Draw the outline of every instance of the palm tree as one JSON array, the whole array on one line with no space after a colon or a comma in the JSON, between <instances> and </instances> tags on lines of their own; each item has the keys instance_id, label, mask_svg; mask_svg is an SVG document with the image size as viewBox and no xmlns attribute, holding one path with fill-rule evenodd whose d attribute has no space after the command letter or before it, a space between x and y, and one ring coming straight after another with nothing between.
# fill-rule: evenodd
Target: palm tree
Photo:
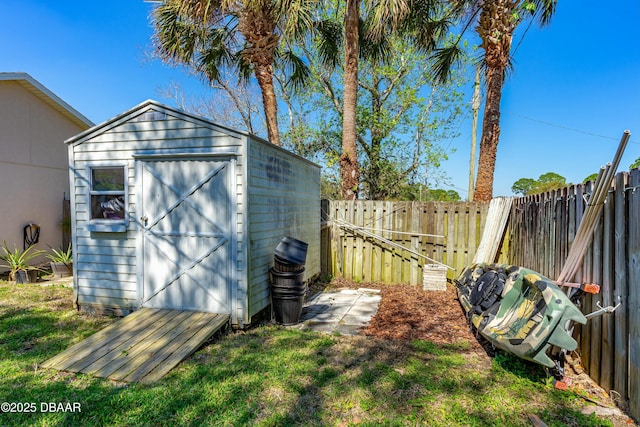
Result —
<instances>
[{"instance_id":1,"label":"palm tree","mask_svg":"<svg viewBox=\"0 0 640 427\"><path fill-rule=\"evenodd\" d=\"M360 21L359 6L359 0L346 0L346 11L344 20L345 24L344 84L343 113L342 150L340 157L341 197L346 200L354 200L358 199L359 175L356 144L357 135L356 124L356 116L358 81L359 28Z\"/></svg>"},{"instance_id":2,"label":"palm tree","mask_svg":"<svg viewBox=\"0 0 640 427\"><path fill-rule=\"evenodd\" d=\"M299 37L311 24L311 11L316 0L292 0L288 2L265 0L245 0L241 1L219 0L165 0L153 11L154 37L158 55L166 62L190 66L196 73L205 77L210 81L216 81L221 77L221 67L235 68L242 77L248 78L252 70L261 90L269 140L276 145L280 145L277 118L277 104L273 81L273 67L279 59L292 58L290 52L278 51L283 37ZM293 60L292 84L298 85L307 74L299 68L304 66L302 61Z\"/></svg>"},{"instance_id":3,"label":"palm tree","mask_svg":"<svg viewBox=\"0 0 640 427\"><path fill-rule=\"evenodd\" d=\"M441 20L434 18L441 7L441 0L428 0L414 3L410 0L384 0L370 3L364 21L360 15L360 0L346 0L344 24L345 43L342 151L340 158L341 194L342 198L348 200L357 200L360 178L357 157L357 129L356 116L358 81L358 57L377 58L384 60L384 52L388 44L387 37L397 31L405 35L409 35L416 41L417 45L427 50L435 49L436 40L445 34L449 24L448 20Z\"/></svg>"},{"instance_id":4,"label":"palm tree","mask_svg":"<svg viewBox=\"0 0 640 427\"><path fill-rule=\"evenodd\" d=\"M422 3L425 9L442 10L445 14L439 19L432 20L415 39L421 47L434 48L436 60L434 70L435 75L441 80L446 80L452 66L463 53L460 44L464 32L475 24L484 52L482 59L485 71L486 94L478 168L474 197L475 201L486 201L491 200L496 157L500 131L500 103L505 74L511 64L511 45L514 31L524 20L527 16L541 25L549 24L558 0L457 0L448 4L431 1ZM395 28L414 28L416 22L414 9L416 4L421 4L410 0L380 0L377 12L382 29L386 25L391 25ZM438 39L429 35L438 35L450 24L450 20L462 20L464 30L455 43L448 46L435 49L433 43ZM432 26L434 31L429 31Z\"/></svg>"},{"instance_id":5,"label":"palm tree","mask_svg":"<svg viewBox=\"0 0 640 427\"><path fill-rule=\"evenodd\" d=\"M371 8L367 11L365 20L361 19L360 10L360 0L346 0L344 19L344 82L342 145L342 152L340 156L341 194L343 199L354 200L358 198L360 175L357 157L357 129L356 116L358 81L358 57L382 58L387 42L386 37L401 26L394 27L393 23L403 22L402 29L404 33L411 32L416 39L425 46L432 48L438 27L433 18L434 5L440 0L433 0L408 4L406 0L399 0L403 7L395 9L394 0L371 3Z\"/></svg>"},{"instance_id":6,"label":"palm tree","mask_svg":"<svg viewBox=\"0 0 640 427\"><path fill-rule=\"evenodd\" d=\"M346 0L342 27L334 18L340 13L331 13L331 17L317 21L315 31L318 37L319 49L322 63L332 69L338 66L339 60L338 56L341 49L344 49L343 95L341 112L342 118L342 149L339 157L340 173L340 195L343 200L356 200L358 197L360 181L360 173L358 161L357 138L357 119L358 65L359 57L365 54L361 44L362 33L361 29L360 0Z\"/></svg>"},{"instance_id":7,"label":"palm tree","mask_svg":"<svg viewBox=\"0 0 640 427\"><path fill-rule=\"evenodd\" d=\"M514 31L527 15L541 25L549 24L558 0L472 0L467 2L470 11L468 25L475 21L477 16L476 30L481 40L481 46L484 51L483 58L483 63L485 70L486 93L479 158L474 197L474 201L486 201L491 200L497 151L500 133L500 101L506 73L511 64L511 48Z\"/></svg>"},{"instance_id":8,"label":"palm tree","mask_svg":"<svg viewBox=\"0 0 640 427\"><path fill-rule=\"evenodd\" d=\"M476 30L482 41L481 47L484 51L483 59L485 67L486 92L478 168L474 197L475 201L486 201L491 200L497 151L500 133L500 104L505 75L511 61L511 47L514 31L521 22L525 12L532 12L542 25L548 23L555 10L556 0L517 1L509 0L492 0L482 2Z\"/></svg>"}]
</instances>

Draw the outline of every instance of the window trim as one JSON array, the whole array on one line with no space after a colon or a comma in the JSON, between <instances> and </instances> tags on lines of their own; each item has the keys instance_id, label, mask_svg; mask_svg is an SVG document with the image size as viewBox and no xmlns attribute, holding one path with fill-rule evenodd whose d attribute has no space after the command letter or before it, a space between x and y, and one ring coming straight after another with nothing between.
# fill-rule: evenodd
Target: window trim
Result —
<instances>
[{"instance_id":1,"label":"window trim","mask_svg":"<svg viewBox=\"0 0 640 427\"><path fill-rule=\"evenodd\" d=\"M129 221L129 210L128 165L125 163L100 163L89 164L86 169L88 185L86 193L87 201L87 213L88 215L87 230L94 232L126 232ZM124 218L120 219L97 218L93 218L92 205L92 196L99 195L121 195L122 193L124 197ZM124 175L124 187L123 191L97 191L93 190L93 171L99 169L112 169L114 168L122 168Z\"/></svg>"}]
</instances>

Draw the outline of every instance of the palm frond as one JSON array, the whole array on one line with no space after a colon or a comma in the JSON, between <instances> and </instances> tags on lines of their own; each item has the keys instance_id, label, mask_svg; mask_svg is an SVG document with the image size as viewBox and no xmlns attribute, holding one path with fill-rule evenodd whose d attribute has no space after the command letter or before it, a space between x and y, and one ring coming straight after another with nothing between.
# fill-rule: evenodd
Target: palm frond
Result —
<instances>
[{"instance_id":1,"label":"palm frond","mask_svg":"<svg viewBox=\"0 0 640 427\"><path fill-rule=\"evenodd\" d=\"M370 30L371 34L374 39L382 38L390 29L400 28L410 14L414 12L414 7L418 7L424 3L431 3L427 1L423 2L413 2L409 0L379 0L373 4L367 12L367 16L371 17L372 26Z\"/></svg>"},{"instance_id":2,"label":"palm frond","mask_svg":"<svg viewBox=\"0 0 640 427\"><path fill-rule=\"evenodd\" d=\"M239 81L247 85L249 81L253 72L253 67L246 61L245 61L241 51L233 54L233 62L237 64Z\"/></svg>"},{"instance_id":3,"label":"palm frond","mask_svg":"<svg viewBox=\"0 0 640 427\"><path fill-rule=\"evenodd\" d=\"M154 9L153 19L153 23L156 30L154 40L158 54L164 60L170 62L175 61L190 60L190 54L194 51L188 46L183 46L182 40L183 40L185 33L189 31L189 27L185 26L180 20L179 9L169 4L164 4Z\"/></svg>"},{"instance_id":4,"label":"palm frond","mask_svg":"<svg viewBox=\"0 0 640 427\"><path fill-rule=\"evenodd\" d=\"M447 15L451 18L459 19L470 18L478 14L482 6L482 2L475 0L456 0L448 4Z\"/></svg>"},{"instance_id":5,"label":"palm frond","mask_svg":"<svg viewBox=\"0 0 640 427\"><path fill-rule=\"evenodd\" d=\"M385 59L390 57L389 52L391 48L391 42L389 38L391 34L390 32L385 32L381 34L377 34L375 20L370 17L366 20L360 20L360 29L359 33L360 37L359 46L359 57L362 59L367 59L375 62L384 61Z\"/></svg>"},{"instance_id":6,"label":"palm frond","mask_svg":"<svg viewBox=\"0 0 640 427\"><path fill-rule=\"evenodd\" d=\"M448 33L450 28L454 23L447 18L442 18L440 19L434 19L423 22L425 23L413 30L413 38L420 49L427 52L436 50L438 44Z\"/></svg>"},{"instance_id":7,"label":"palm frond","mask_svg":"<svg viewBox=\"0 0 640 427\"><path fill-rule=\"evenodd\" d=\"M439 83L445 83L448 79L454 66L458 63L464 54L464 51L457 43L449 46L437 49L433 53L432 58L434 62L432 66L433 78Z\"/></svg>"},{"instance_id":8,"label":"palm frond","mask_svg":"<svg viewBox=\"0 0 640 427\"><path fill-rule=\"evenodd\" d=\"M286 38L299 40L303 38L305 34L313 28L315 22L313 13L319 0L275 0L274 5L274 13L278 22L278 27Z\"/></svg>"},{"instance_id":9,"label":"palm frond","mask_svg":"<svg viewBox=\"0 0 640 427\"><path fill-rule=\"evenodd\" d=\"M551 19L555 12L557 4L557 0L529 0L525 2L532 5L533 5L533 15L535 20L542 26L548 25L550 23Z\"/></svg>"},{"instance_id":10,"label":"palm frond","mask_svg":"<svg viewBox=\"0 0 640 427\"><path fill-rule=\"evenodd\" d=\"M174 1L168 1L154 9L152 21L155 28L154 40L158 54L163 60L173 63L183 63L188 64L192 62L197 51L208 36L208 27L192 19L189 15L185 15L180 2Z\"/></svg>"},{"instance_id":11,"label":"palm frond","mask_svg":"<svg viewBox=\"0 0 640 427\"><path fill-rule=\"evenodd\" d=\"M410 29L414 29L419 26L430 21L439 19L445 15L445 11L451 10L451 6L444 4L439 0L433 0L429 1L417 1L412 3L409 12L404 17L403 21L399 22L404 26L409 26Z\"/></svg>"},{"instance_id":12,"label":"palm frond","mask_svg":"<svg viewBox=\"0 0 640 427\"><path fill-rule=\"evenodd\" d=\"M220 78L221 68L228 67L237 68L236 58L227 41L229 34L225 28L214 28L209 30L208 35L197 55L197 68L202 71L205 76L211 81L216 81Z\"/></svg>"},{"instance_id":13,"label":"palm frond","mask_svg":"<svg viewBox=\"0 0 640 427\"><path fill-rule=\"evenodd\" d=\"M319 52L321 62L325 65L334 68L337 66L340 61L342 50L343 40L343 33L342 24L332 19L324 19L316 22L314 28L318 44L318 54Z\"/></svg>"},{"instance_id":14,"label":"palm frond","mask_svg":"<svg viewBox=\"0 0 640 427\"><path fill-rule=\"evenodd\" d=\"M286 50L278 53L278 59L283 65L287 79L284 86L291 87L295 91L301 90L309 79L311 73L309 68L302 58L290 50Z\"/></svg>"},{"instance_id":15,"label":"palm frond","mask_svg":"<svg viewBox=\"0 0 640 427\"><path fill-rule=\"evenodd\" d=\"M220 0L165 0L165 4L173 4L174 6L179 8L180 14L190 21L203 27L209 25L209 26L220 17L220 16L231 12L233 7L233 3L228 1Z\"/></svg>"}]
</instances>

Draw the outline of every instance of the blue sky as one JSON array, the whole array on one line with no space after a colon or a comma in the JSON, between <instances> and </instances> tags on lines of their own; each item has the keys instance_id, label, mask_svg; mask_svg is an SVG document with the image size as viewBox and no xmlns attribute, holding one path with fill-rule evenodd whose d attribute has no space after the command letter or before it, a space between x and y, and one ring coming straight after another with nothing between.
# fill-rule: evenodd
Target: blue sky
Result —
<instances>
[{"instance_id":1,"label":"blue sky","mask_svg":"<svg viewBox=\"0 0 640 427\"><path fill-rule=\"evenodd\" d=\"M511 195L511 185L521 177L537 178L545 172L556 172L576 184L612 159L624 129L630 129L632 136L619 169L625 170L640 154L640 3L636 0L616 0L600 3L569 0L560 0L551 25L545 28L531 27L524 38L516 37L515 69L506 82L502 102L502 129L495 174L494 195ZM100 123L149 98L172 104L158 93L171 82L179 82L187 93L198 95L206 93L206 87L180 70L168 68L159 62L145 59L152 32L148 18L152 5L141 0L86 1L0 0L0 71L28 73L94 122ZM471 118L460 125L461 136L444 144L457 150L443 166L454 188L465 199L467 195Z\"/></svg>"}]
</instances>

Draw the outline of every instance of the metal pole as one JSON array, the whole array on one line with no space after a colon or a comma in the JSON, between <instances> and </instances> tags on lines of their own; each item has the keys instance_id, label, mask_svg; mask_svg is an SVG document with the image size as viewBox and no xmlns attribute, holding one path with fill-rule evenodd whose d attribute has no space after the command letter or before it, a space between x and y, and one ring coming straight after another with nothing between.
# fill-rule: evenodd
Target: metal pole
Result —
<instances>
[{"instance_id":1,"label":"metal pole","mask_svg":"<svg viewBox=\"0 0 640 427\"><path fill-rule=\"evenodd\" d=\"M443 263L426 256L420 253L416 252L411 249L405 247L392 241L358 227L343 220L333 220L338 226L349 229L355 232L359 232L364 235L370 237L377 239L386 244L408 252L416 256L423 258L432 262L440 265L452 270L456 269Z\"/></svg>"},{"instance_id":2,"label":"metal pole","mask_svg":"<svg viewBox=\"0 0 640 427\"><path fill-rule=\"evenodd\" d=\"M566 260L560 273L557 278L557 282L564 282L572 279L579 268L585 253L593 237L593 233L599 219L613 179L627 144L630 137L630 132L625 130L622 137L612 162L607 164L600 172L596 180L594 189L588 203Z\"/></svg>"},{"instance_id":3,"label":"metal pole","mask_svg":"<svg viewBox=\"0 0 640 427\"><path fill-rule=\"evenodd\" d=\"M476 149L478 118L478 113L480 105L480 66L478 65L476 69L474 88L474 92L472 100L472 107L473 115L472 126L471 143L469 175L468 197L468 201L473 201L474 197L475 185L474 183L475 179Z\"/></svg>"}]
</instances>

